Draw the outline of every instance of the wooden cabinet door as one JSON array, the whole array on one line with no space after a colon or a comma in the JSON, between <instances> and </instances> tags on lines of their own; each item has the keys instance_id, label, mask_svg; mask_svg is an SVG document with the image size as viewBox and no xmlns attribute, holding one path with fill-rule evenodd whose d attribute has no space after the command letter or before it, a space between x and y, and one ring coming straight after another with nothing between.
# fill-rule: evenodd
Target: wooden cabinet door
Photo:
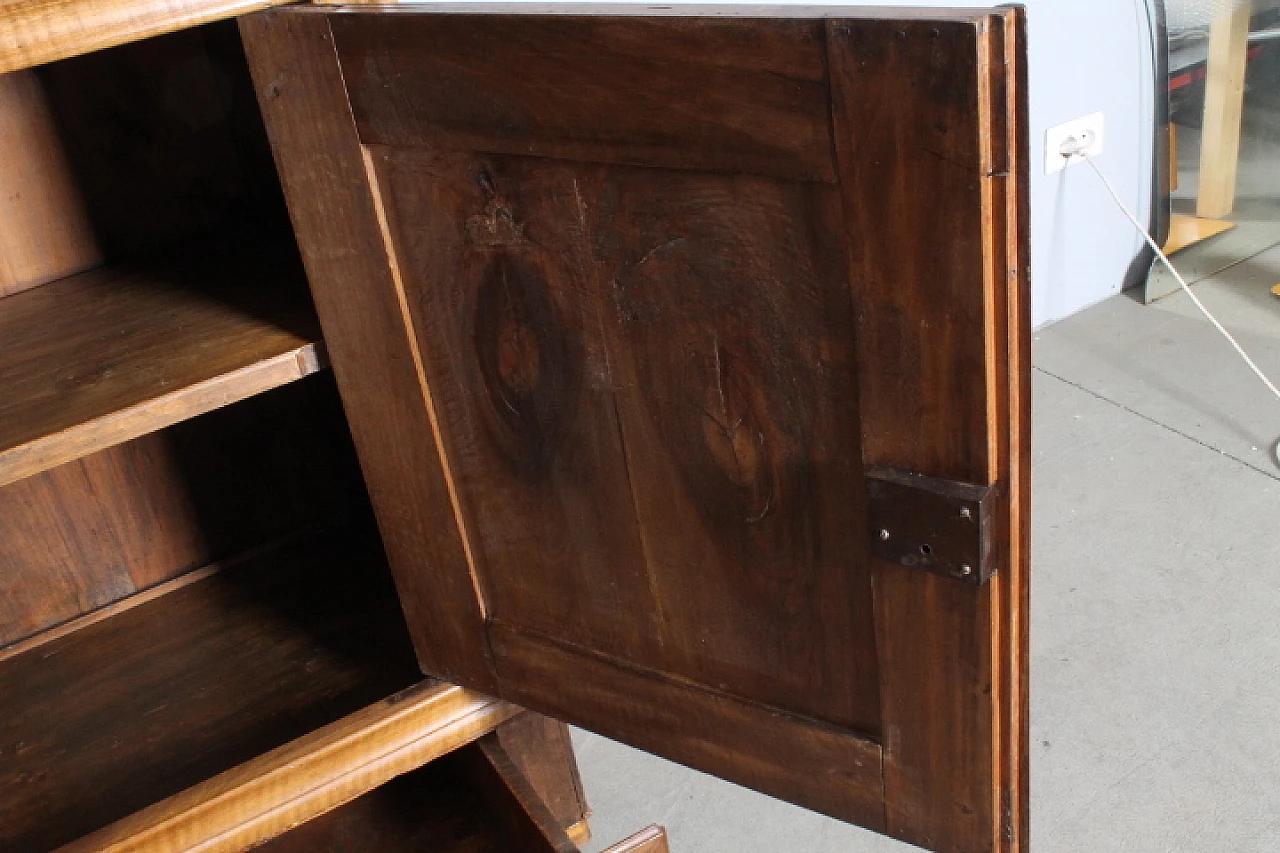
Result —
<instances>
[{"instance_id":1,"label":"wooden cabinet door","mask_svg":"<svg viewBox=\"0 0 1280 853\"><path fill-rule=\"evenodd\" d=\"M292 8L243 18L242 31L331 355L423 669L742 784L942 852L1026 849L1026 632L1029 376L1023 23L1020 11L833 10L834 17L608 17L429 14L405 6L379 10Z\"/></svg>"}]
</instances>

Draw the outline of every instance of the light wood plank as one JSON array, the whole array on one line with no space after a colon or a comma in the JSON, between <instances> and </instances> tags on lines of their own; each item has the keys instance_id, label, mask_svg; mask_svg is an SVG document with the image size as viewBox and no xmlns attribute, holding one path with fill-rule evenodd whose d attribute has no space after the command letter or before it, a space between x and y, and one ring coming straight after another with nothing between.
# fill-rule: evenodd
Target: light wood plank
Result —
<instances>
[{"instance_id":1,"label":"light wood plank","mask_svg":"<svg viewBox=\"0 0 1280 853\"><path fill-rule=\"evenodd\" d=\"M609 847L604 853L670 853L665 829L655 825L647 828Z\"/></svg>"},{"instance_id":2,"label":"light wood plank","mask_svg":"<svg viewBox=\"0 0 1280 853\"><path fill-rule=\"evenodd\" d=\"M288 0L5 0L0 5L0 73L16 70L222 19L281 4Z\"/></svg>"},{"instance_id":3,"label":"light wood plank","mask_svg":"<svg viewBox=\"0 0 1280 853\"><path fill-rule=\"evenodd\" d=\"M114 266L96 269L0 300L0 486L309 375L325 366L325 359L298 263L287 256L231 251L230 259L207 254L153 266Z\"/></svg>"},{"instance_id":4,"label":"light wood plank","mask_svg":"<svg viewBox=\"0 0 1280 853\"><path fill-rule=\"evenodd\" d=\"M455 686L433 681L426 681L183 792L63 848L64 853L144 851L198 851L218 853L244 850L371 791L399 774L412 770L492 731L499 724L520 711L513 705Z\"/></svg>"},{"instance_id":5,"label":"light wood plank","mask_svg":"<svg viewBox=\"0 0 1280 853\"><path fill-rule=\"evenodd\" d=\"M1183 249L1236 227L1233 222L1174 214L1171 218L1169 234L1163 250L1170 255Z\"/></svg>"},{"instance_id":6,"label":"light wood plank","mask_svg":"<svg viewBox=\"0 0 1280 853\"><path fill-rule=\"evenodd\" d=\"M1234 208L1250 19L1252 10L1250 2L1244 2L1231 13L1215 20L1211 25L1206 87L1197 214L1202 217L1219 218L1228 215Z\"/></svg>"}]
</instances>

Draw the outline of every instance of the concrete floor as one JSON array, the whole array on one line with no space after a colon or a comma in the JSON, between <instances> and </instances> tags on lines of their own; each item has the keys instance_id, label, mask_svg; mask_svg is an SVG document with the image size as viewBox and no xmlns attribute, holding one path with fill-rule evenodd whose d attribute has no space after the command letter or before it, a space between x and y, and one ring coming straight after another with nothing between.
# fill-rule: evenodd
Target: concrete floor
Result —
<instances>
[{"instance_id":1,"label":"concrete floor","mask_svg":"<svg viewBox=\"0 0 1280 853\"><path fill-rule=\"evenodd\" d=\"M1269 452L1280 433L1280 407L1180 293L1146 308L1121 295L1038 333L1035 344L1032 659L1032 846L1035 853L1217 851L1274 853L1280 846L1280 477ZM588 796L594 808L592 853L650 822L667 825L676 853L901 853L913 849L579 731L574 735ZM1280 279L1280 250L1274 250L1195 288L1271 375L1280 375L1280 302L1266 290Z\"/></svg>"}]
</instances>

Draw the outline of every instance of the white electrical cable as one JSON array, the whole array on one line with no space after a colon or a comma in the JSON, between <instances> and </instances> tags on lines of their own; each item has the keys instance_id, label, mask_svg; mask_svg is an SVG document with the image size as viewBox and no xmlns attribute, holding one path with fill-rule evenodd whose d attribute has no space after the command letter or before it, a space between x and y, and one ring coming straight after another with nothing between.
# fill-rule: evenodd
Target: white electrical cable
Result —
<instances>
[{"instance_id":1,"label":"white electrical cable","mask_svg":"<svg viewBox=\"0 0 1280 853\"><path fill-rule=\"evenodd\" d=\"M1249 367L1275 396L1280 400L1280 390L1265 374L1232 336L1192 291L1184 279L1145 228L1123 203L1115 189L1087 152L1082 151L1077 154L1082 156L1102 182L1115 203L1139 232L1172 274L1182 289L1200 311L1227 340ZM1275 454L1280 465L1280 445L1276 445Z\"/></svg>"}]
</instances>

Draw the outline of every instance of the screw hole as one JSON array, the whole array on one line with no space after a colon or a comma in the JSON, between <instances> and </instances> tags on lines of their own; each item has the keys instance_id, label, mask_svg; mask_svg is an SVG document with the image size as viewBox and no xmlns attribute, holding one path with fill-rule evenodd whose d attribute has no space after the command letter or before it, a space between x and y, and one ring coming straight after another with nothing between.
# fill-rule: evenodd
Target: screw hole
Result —
<instances>
[{"instance_id":1,"label":"screw hole","mask_svg":"<svg viewBox=\"0 0 1280 853\"><path fill-rule=\"evenodd\" d=\"M920 553L925 556L929 556L932 554L933 550L931 546L926 544L920 546Z\"/></svg>"}]
</instances>

